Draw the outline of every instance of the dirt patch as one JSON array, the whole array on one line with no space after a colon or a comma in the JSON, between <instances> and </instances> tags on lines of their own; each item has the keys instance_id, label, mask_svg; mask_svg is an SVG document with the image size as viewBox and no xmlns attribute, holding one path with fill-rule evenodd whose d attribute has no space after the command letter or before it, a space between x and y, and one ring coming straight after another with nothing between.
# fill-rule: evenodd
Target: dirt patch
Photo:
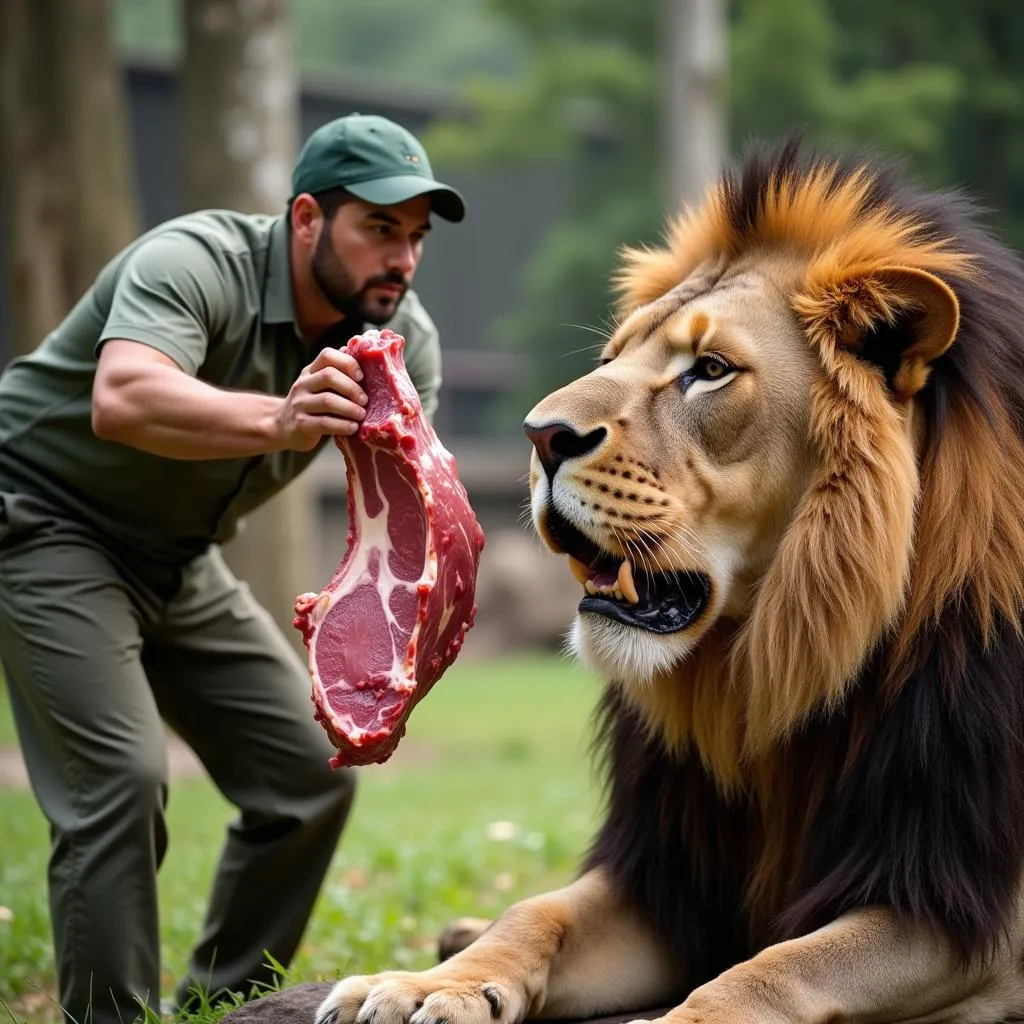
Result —
<instances>
[{"instance_id":1,"label":"dirt patch","mask_svg":"<svg viewBox=\"0 0 1024 1024\"><path fill-rule=\"evenodd\" d=\"M401 745L395 758L385 764L370 766L369 770L376 772L391 772L427 765L437 760L437 752L432 745L413 742L406 739ZM191 749L178 736L167 734L167 749L171 779L197 777L205 773L202 764ZM0 789L16 789L29 787L27 773L20 749L15 746L0 746Z\"/></svg>"},{"instance_id":2,"label":"dirt patch","mask_svg":"<svg viewBox=\"0 0 1024 1024\"><path fill-rule=\"evenodd\" d=\"M202 765L188 746L175 736L168 735L167 745L170 773L172 777L187 777L201 775L203 771ZM24 788L28 786L27 772L19 747L0 747L0 788Z\"/></svg>"},{"instance_id":3,"label":"dirt patch","mask_svg":"<svg viewBox=\"0 0 1024 1024\"><path fill-rule=\"evenodd\" d=\"M53 991L43 991L28 993L6 1004L16 1022L25 1021L29 1024L59 1024L63 1021L64 1016L57 1001L55 988ZM0 998L0 1008L5 1005Z\"/></svg>"}]
</instances>

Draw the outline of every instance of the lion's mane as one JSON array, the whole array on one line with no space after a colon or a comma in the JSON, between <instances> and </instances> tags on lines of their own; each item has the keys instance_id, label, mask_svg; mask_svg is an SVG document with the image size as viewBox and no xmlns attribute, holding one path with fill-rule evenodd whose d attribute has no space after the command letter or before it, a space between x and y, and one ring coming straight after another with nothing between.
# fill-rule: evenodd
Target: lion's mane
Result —
<instances>
[{"instance_id":1,"label":"lion's mane","mask_svg":"<svg viewBox=\"0 0 1024 1024\"><path fill-rule=\"evenodd\" d=\"M915 193L889 164L802 154L798 144L756 151L674 223L663 248L627 251L618 281L624 311L660 297L710 257L731 259L755 249L790 251L805 259L808 272L792 304L825 371L825 383L813 397L812 432L819 468L758 594L750 619L739 628L716 627L677 675L637 700L611 681L600 704L598 737L607 783L607 812L585 866L605 868L692 967L694 985L772 942L805 933L852 908L878 903L943 930L966 958L991 952L1013 912L1024 865L1024 644L1020 620L1024 588L1024 267L986 228L973 204L955 193ZM897 264L929 271L953 289L961 309L956 341L919 381L893 379L902 339L899 316L893 314L858 356L842 348L835 312L847 299L840 285L850 269ZM892 445L902 385L910 388L924 427L921 457L914 466Z\"/></svg>"}]
</instances>

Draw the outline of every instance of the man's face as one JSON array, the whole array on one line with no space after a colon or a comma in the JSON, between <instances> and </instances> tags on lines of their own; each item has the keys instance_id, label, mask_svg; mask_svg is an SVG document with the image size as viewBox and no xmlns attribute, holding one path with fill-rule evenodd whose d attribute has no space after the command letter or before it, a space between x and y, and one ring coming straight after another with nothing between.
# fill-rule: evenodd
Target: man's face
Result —
<instances>
[{"instance_id":1,"label":"man's face","mask_svg":"<svg viewBox=\"0 0 1024 1024\"><path fill-rule=\"evenodd\" d=\"M422 254L423 239L429 230L430 196L420 196L397 205L378 206L356 199L349 200L337 210L331 224L325 221L311 259L312 275L325 298L341 313L375 325L382 325L389 320L410 284Z\"/></svg>"}]
</instances>

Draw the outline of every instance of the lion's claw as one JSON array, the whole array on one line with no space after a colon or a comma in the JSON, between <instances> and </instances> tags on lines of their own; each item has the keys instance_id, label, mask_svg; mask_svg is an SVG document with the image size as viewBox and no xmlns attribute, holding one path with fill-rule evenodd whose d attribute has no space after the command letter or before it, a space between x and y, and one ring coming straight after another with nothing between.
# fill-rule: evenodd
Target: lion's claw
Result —
<instances>
[{"instance_id":1,"label":"lion's claw","mask_svg":"<svg viewBox=\"0 0 1024 1024\"><path fill-rule=\"evenodd\" d=\"M485 985L482 989L482 994L490 1006L491 1010L491 1015L494 1020L500 1020L504 1004L504 1000L500 989L495 985Z\"/></svg>"},{"instance_id":2,"label":"lion's claw","mask_svg":"<svg viewBox=\"0 0 1024 1024\"><path fill-rule=\"evenodd\" d=\"M354 976L338 983L319 1007L315 1024L496 1024L518 1024L523 1015L523 1000L517 999L506 986L497 982L431 977L429 971L422 974L395 972L372 976Z\"/></svg>"}]
</instances>

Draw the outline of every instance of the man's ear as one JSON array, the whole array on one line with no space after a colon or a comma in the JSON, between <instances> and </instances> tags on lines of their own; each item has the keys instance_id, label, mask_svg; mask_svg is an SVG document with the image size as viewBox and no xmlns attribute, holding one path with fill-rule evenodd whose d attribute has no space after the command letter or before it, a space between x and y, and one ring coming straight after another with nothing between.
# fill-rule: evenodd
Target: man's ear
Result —
<instances>
[{"instance_id":1,"label":"man's ear","mask_svg":"<svg viewBox=\"0 0 1024 1024\"><path fill-rule=\"evenodd\" d=\"M320 221L323 215L319 205L312 195L308 193L301 193L293 198L290 213L292 230L295 235L308 244L315 243Z\"/></svg>"},{"instance_id":2,"label":"man's ear","mask_svg":"<svg viewBox=\"0 0 1024 1024\"><path fill-rule=\"evenodd\" d=\"M932 364L954 343L959 323L959 302L951 287L931 273L911 267L876 265L831 276L831 281L812 284L795 302L796 309L810 332L880 368L895 397L907 401L925 385Z\"/></svg>"}]
</instances>

